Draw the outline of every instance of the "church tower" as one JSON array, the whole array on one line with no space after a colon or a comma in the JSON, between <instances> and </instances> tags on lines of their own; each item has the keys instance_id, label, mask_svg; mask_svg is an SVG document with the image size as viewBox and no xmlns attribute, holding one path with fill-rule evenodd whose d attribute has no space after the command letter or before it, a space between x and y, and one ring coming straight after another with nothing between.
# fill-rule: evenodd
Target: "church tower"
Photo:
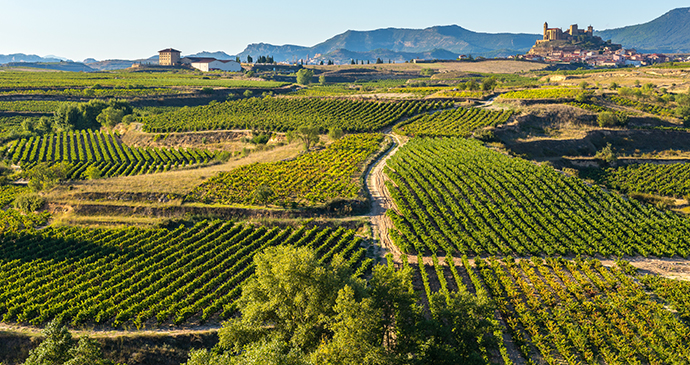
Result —
<instances>
[{"instance_id":1,"label":"church tower","mask_svg":"<svg viewBox=\"0 0 690 365\"><path fill-rule=\"evenodd\" d=\"M547 35L548 23L546 22L544 23L543 34L544 39L543 37L544 41L545 40L547 39Z\"/></svg>"}]
</instances>

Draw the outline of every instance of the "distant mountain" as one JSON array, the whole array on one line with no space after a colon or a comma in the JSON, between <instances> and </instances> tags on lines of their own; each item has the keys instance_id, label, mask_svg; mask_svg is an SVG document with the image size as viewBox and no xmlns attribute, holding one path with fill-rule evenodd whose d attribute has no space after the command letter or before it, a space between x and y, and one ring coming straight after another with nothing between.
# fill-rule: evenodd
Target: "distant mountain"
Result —
<instances>
[{"instance_id":1,"label":"distant mountain","mask_svg":"<svg viewBox=\"0 0 690 365\"><path fill-rule=\"evenodd\" d=\"M690 8L677 8L647 23L619 28L595 32L595 34L601 37L605 40L611 39L613 43L622 44L624 48L635 48L638 52L653 53L690 53Z\"/></svg>"},{"instance_id":2,"label":"distant mountain","mask_svg":"<svg viewBox=\"0 0 690 365\"><path fill-rule=\"evenodd\" d=\"M477 56L494 53L499 50L508 54L525 52L542 36L537 34L517 34L503 33L495 34L474 32L455 25L448 26L437 26L424 29L410 29L390 28L367 31L355 31L349 30L312 47L306 47L290 45L278 46L262 43L249 45L239 56L245 61L247 55L255 57L262 55L273 56L276 61L290 61L294 59L319 58L323 59L337 51L342 50L361 53L367 55L375 50L382 54L380 50L387 50L395 53L390 54L390 59L435 58L433 54L441 55L454 58L461 54L471 54ZM429 56L419 57L408 57L421 54Z\"/></svg>"},{"instance_id":3,"label":"distant mountain","mask_svg":"<svg viewBox=\"0 0 690 365\"><path fill-rule=\"evenodd\" d=\"M36 55L28 55L21 53L15 53L17 54L0 55L0 64L5 64L15 62L60 62L65 60L65 59L54 57L43 57Z\"/></svg>"},{"instance_id":4,"label":"distant mountain","mask_svg":"<svg viewBox=\"0 0 690 365\"><path fill-rule=\"evenodd\" d=\"M212 58L214 58L220 60L230 60L230 59L234 60L235 56L228 55L228 54L222 51L210 52L206 51L202 51L194 54L186 55L186 57Z\"/></svg>"},{"instance_id":5,"label":"distant mountain","mask_svg":"<svg viewBox=\"0 0 690 365\"><path fill-rule=\"evenodd\" d=\"M88 58L84 60L83 63L87 64L99 62L96 59L92 58Z\"/></svg>"},{"instance_id":6,"label":"distant mountain","mask_svg":"<svg viewBox=\"0 0 690 365\"><path fill-rule=\"evenodd\" d=\"M34 68L41 69L62 71L83 72L93 72L97 70L83 63L79 62L69 62L61 61L59 62L12 62L4 64L4 66L11 67L15 67Z\"/></svg>"}]
</instances>

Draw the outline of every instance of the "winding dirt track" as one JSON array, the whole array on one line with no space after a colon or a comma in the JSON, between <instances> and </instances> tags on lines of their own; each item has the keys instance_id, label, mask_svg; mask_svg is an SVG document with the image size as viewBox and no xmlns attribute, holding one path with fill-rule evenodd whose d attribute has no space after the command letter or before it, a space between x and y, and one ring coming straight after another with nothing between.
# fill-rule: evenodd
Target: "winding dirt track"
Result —
<instances>
[{"instance_id":1,"label":"winding dirt track","mask_svg":"<svg viewBox=\"0 0 690 365\"><path fill-rule=\"evenodd\" d=\"M388 252L393 254L396 262L399 262L400 252L390 239L389 230L393 228L393 223L390 218L385 215L386 211L394 208L394 204L389 192L385 185L386 177L384 173L384 168L388 159L395 154L404 143L398 135L392 133L389 128L385 134L395 140L395 145L385 155L381 156L374 166L370 169L366 177L366 183L372 199L372 209L368 215L370 219L374 237L377 241L380 248L379 252L380 256L384 256Z\"/></svg>"}]
</instances>

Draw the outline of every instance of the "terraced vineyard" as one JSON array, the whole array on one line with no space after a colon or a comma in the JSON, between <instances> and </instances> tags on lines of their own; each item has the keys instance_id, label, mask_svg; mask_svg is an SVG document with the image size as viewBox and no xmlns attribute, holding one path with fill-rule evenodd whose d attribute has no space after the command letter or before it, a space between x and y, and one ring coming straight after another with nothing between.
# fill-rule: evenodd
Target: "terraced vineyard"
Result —
<instances>
[{"instance_id":1,"label":"terraced vineyard","mask_svg":"<svg viewBox=\"0 0 690 365\"><path fill-rule=\"evenodd\" d=\"M576 254L681 256L686 257L690 254L690 221L672 213L659 210L585 184L581 180L560 174L551 168L537 166L527 161L511 157L489 150L476 141L453 138L443 139L414 139L401 148L389 161L386 173L392 180L387 186L396 203L397 212L388 211L396 227L391 234L393 240L403 251L434 252L441 251L480 254Z\"/></svg>"},{"instance_id":2,"label":"terraced vineyard","mask_svg":"<svg viewBox=\"0 0 690 365\"><path fill-rule=\"evenodd\" d=\"M609 100L618 105L632 107L638 110L652 114L669 117L676 116L673 110L649 103L633 100L615 95L609 95L608 98Z\"/></svg>"},{"instance_id":3,"label":"terraced vineyard","mask_svg":"<svg viewBox=\"0 0 690 365\"><path fill-rule=\"evenodd\" d=\"M398 125L394 128L396 132L404 135L420 137L427 136L453 136L466 137L472 134L474 130L489 126L495 126L506 123L512 115L512 111L493 111L475 108L460 108L438 112L431 114L422 114L414 117L400 125Z\"/></svg>"},{"instance_id":4,"label":"terraced vineyard","mask_svg":"<svg viewBox=\"0 0 690 365\"><path fill-rule=\"evenodd\" d=\"M173 168L209 162L215 155L208 150L129 147L125 145L113 134L89 130L83 130L74 132L47 135L40 137L32 137L28 139L22 139L13 143L8 151L8 155L13 163L21 165L23 169L27 170L41 162L63 162L71 164L67 175L71 179L80 179L88 167L93 166L97 167L103 176L109 177L118 176L126 176L167 171Z\"/></svg>"},{"instance_id":5,"label":"terraced vineyard","mask_svg":"<svg viewBox=\"0 0 690 365\"><path fill-rule=\"evenodd\" d=\"M59 101L42 101L30 100L28 101L0 101L0 111L27 112L32 112L51 113L58 110L59 108L65 102Z\"/></svg>"},{"instance_id":6,"label":"terraced vineyard","mask_svg":"<svg viewBox=\"0 0 690 365\"><path fill-rule=\"evenodd\" d=\"M362 163L372 154L378 150L383 137L379 134L359 134L346 136L335 142L324 150L303 154L293 160L270 163L258 163L240 167L212 178L193 190L185 199L209 203L258 205L262 203L284 205L288 202L315 203L322 203L335 198L356 198L362 186L357 179L362 167ZM257 191L262 190L267 191L267 196L262 198Z\"/></svg>"},{"instance_id":7,"label":"terraced vineyard","mask_svg":"<svg viewBox=\"0 0 690 365\"><path fill-rule=\"evenodd\" d=\"M597 182L625 192L632 192L645 193L666 196L683 197L690 194L690 165L686 163L676 163L672 164L636 164L615 168L609 168L591 175Z\"/></svg>"},{"instance_id":8,"label":"terraced vineyard","mask_svg":"<svg viewBox=\"0 0 690 365\"><path fill-rule=\"evenodd\" d=\"M58 316L73 325L145 326L171 322L177 325L193 320L203 321L227 317L235 312L233 302L240 295L240 284L253 274L253 256L267 247L281 245L307 246L313 248L323 261L329 261L337 254L342 254L359 274L371 268L372 260L365 257L366 250L360 247L360 241L351 230L314 228L284 229L236 225L219 221L205 221L188 228L181 226L175 229L92 229L69 227L50 228L0 236L0 312L5 322L41 325Z\"/></svg>"},{"instance_id":9,"label":"terraced vineyard","mask_svg":"<svg viewBox=\"0 0 690 365\"><path fill-rule=\"evenodd\" d=\"M317 126L324 131L334 127L353 132L374 131L391 124L401 118L441 107L441 102L420 102L416 101L386 102L359 101L311 98L269 98L254 98L210 104L205 106L182 108L176 111L143 117L143 122L147 131L156 133L176 131L232 129L255 129L285 131L292 130L303 125Z\"/></svg>"}]
</instances>

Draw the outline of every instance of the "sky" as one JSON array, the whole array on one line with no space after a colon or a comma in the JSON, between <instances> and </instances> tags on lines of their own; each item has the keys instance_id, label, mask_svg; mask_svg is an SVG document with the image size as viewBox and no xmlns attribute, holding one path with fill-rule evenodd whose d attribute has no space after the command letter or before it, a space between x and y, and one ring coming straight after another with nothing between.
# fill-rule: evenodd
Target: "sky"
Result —
<instances>
[{"instance_id":1,"label":"sky","mask_svg":"<svg viewBox=\"0 0 690 365\"><path fill-rule=\"evenodd\" d=\"M433 26L455 24L473 31L491 33L527 33L540 34L545 20L552 27L566 28L573 23L583 28L591 24L597 31L648 22L675 8L689 6L687 0L626 1L586 0L567 2L524 0L405 0L389 1L367 0L305 0L297 1L275 0L248 1L192 0L61 0L0 0L0 54L26 53L42 56L55 55L77 61L92 58L99 60L149 58L162 49L171 47L180 50L183 55L206 51L223 51L231 55L239 53L250 43L290 44L312 46L348 30L369 30L392 27L401 28L425 28Z\"/></svg>"}]
</instances>

